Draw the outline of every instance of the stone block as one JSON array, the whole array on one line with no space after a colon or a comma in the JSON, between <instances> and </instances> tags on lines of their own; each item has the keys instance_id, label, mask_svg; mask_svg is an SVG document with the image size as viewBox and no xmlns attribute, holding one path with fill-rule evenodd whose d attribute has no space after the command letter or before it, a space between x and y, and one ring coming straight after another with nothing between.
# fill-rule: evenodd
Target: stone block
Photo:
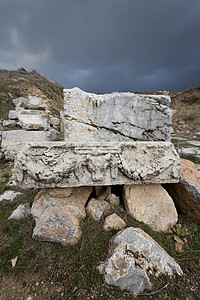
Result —
<instances>
[{"instance_id":1,"label":"stone block","mask_svg":"<svg viewBox=\"0 0 200 300\"><path fill-rule=\"evenodd\" d=\"M28 143L31 142L37 142L48 141L47 134L46 132L42 131L34 131L16 130L12 130L10 131L3 131L2 134L2 139L1 144L2 152L8 160L14 160L15 156L17 155L19 151L23 150Z\"/></svg>"},{"instance_id":2,"label":"stone block","mask_svg":"<svg viewBox=\"0 0 200 300\"><path fill-rule=\"evenodd\" d=\"M153 141L170 141L172 126L172 113L170 107L170 96L162 95L143 95L131 93L116 93L101 95L87 93L77 88L65 89L64 94L65 102L64 106L65 124L65 135L67 141L76 142L84 142L101 141L105 142L110 141L132 141L136 140Z\"/></svg>"},{"instance_id":3,"label":"stone block","mask_svg":"<svg viewBox=\"0 0 200 300\"><path fill-rule=\"evenodd\" d=\"M14 168L14 178L19 185L26 188L47 187L61 187L115 185L119 184L158 183L179 182L180 159L173 145L168 142L133 142L129 143L125 142L111 143L76 143L54 142L46 143L31 143L28 147L18 154Z\"/></svg>"}]
</instances>

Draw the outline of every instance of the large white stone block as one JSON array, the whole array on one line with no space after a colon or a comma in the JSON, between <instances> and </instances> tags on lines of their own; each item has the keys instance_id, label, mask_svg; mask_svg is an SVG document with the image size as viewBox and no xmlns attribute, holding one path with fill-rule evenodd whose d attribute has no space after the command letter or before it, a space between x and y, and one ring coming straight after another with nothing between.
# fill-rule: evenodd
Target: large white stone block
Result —
<instances>
[{"instance_id":1,"label":"large white stone block","mask_svg":"<svg viewBox=\"0 0 200 300\"><path fill-rule=\"evenodd\" d=\"M11 130L9 131L3 131L2 134L2 139L1 144L2 152L8 160L14 160L14 159L18 152L23 150L28 142L40 142L48 141L48 139L47 132L41 131L35 131L15 130Z\"/></svg>"},{"instance_id":2,"label":"large white stone block","mask_svg":"<svg viewBox=\"0 0 200 300\"><path fill-rule=\"evenodd\" d=\"M133 142L103 143L99 142L93 143L84 143L47 142L49 143L32 143L25 149L18 154L15 161L14 174L14 178L20 186L29 188L44 187L63 187L86 186L93 186L141 183L173 183L179 181L180 159L173 145L169 142Z\"/></svg>"},{"instance_id":3,"label":"large white stone block","mask_svg":"<svg viewBox=\"0 0 200 300\"><path fill-rule=\"evenodd\" d=\"M64 109L65 121L65 134L67 142L108 141L132 141L137 140L150 141L155 141L159 140L164 141L170 141L170 135L172 128L172 115L170 107L170 96L162 95L145 95L130 93L116 93L101 95L86 93L78 88L64 89L65 105Z\"/></svg>"}]
</instances>

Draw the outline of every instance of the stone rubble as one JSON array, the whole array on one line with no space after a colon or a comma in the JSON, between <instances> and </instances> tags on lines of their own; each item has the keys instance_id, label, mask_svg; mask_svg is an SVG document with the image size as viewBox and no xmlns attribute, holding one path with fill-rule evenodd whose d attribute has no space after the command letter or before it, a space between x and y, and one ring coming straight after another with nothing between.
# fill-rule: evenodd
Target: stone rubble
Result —
<instances>
[{"instance_id":1,"label":"stone rubble","mask_svg":"<svg viewBox=\"0 0 200 300\"><path fill-rule=\"evenodd\" d=\"M15 219L17 220L22 219L30 215L31 213L30 205L27 203L23 204L20 204L13 212L9 218L10 219Z\"/></svg>"},{"instance_id":2,"label":"stone rubble","mask_svg":"<svg viewBox=\"0 0 200 300\"><path fill-rule=\"evenodd\" d=\"M109 203L103 200L99 200L92 198L88 203L86 207L86 211L90 218L91 218L97 221L100 221L102 217L103 217L105 213L109 211L110 206Z\"/></svg>"},{"instance_id":3,"label":"stone rubble","mask_svg":"<svg viewBox=\"0 0 200 300\"><path fill-rule=\"evenodd\" d=\"M22 194L21 192L16 192L12 190L7 190L9 191L5 191L1 196L0 194L0 202L4 200L7 201L11 201L11 202L18 196Z\"/></svg>"},{"instance_id":4,"label":"stone rubble","mask_svg":"<svg viewBox=\"0 0 200 300\"><path fill-rule=\"evenodd\" d=\"M119 230L124 229L126 226L126 224L123 219L119 217L116 213L113 213L113 214L106 217L104 223L103 228L105 231L109 231L110 229L114 229Z\"/></svg>"},{"instance_id":5,"label":"stone rubble","mask_svg":"<svg viewBox=\"0 0 200 300\"><path fill-rule=\"evenodd\" d=\"M143 292L145 289L150 290L152 286L148 276L152 274L156 276L159 276L163 274L171 276L175 274L184 275L180 267L173 258L168 255L166 251L147 234L139 228L129 227L119 232L114 238L109 251L109 258L99 266L100 273L104 275L105 280L107 284L119 287L122 290L127 290L135 296Z\"/></svg>"},{"instance_id":6,"label":"stone rubble","mask_svg":"<svg viewBox=\"0 0 200 300\"><path fill-rule=\"evenodd\" d=\"M80 222L86 217L85 205L92 191L92 187L78 187L76 188L54 189L49 189L40 191L35 198L34 202L31 209L31 213L35 219L36 225L33 232L33 238L38 240L61 243L63 245L71 244L72 245L76 244L80 238L82 234Z\"/></svg>"},{"instance_id":7,"label":"stone rubble","mask_svg":"<svg viewBox=\"0 0 200 300\"><path fill-rule=\"evenodd\" d=\"M127 212L137 220L144 223L149 225L153 230L158 231L162 231L167 232L172 225L175 225L178 220L178 215L173 201L164 188L159 184L150 184L138 185L134 184L132 185L124 185L123 192L123 199Z\"/></svg>"}]
</instances>

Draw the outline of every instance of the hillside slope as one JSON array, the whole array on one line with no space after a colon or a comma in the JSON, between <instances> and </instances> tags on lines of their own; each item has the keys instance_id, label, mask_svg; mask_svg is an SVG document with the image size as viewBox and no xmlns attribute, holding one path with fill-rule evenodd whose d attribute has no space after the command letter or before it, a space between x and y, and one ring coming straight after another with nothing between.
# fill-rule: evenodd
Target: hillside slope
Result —
<instances>
[{"instance_id":1,"label":"hillside slope","mask_svg":"<svg viewBox=\"0 0 200 300\"><path fill-rule=\"evenodd\" d=\"M200 87L194 87L196 88L191 88L186 90L182 92L177 93L171 94L172 103L171 101L171 107L173 111L173 128L175 133L183 136L194 137L200 137Z\"/></svg>"},{"instance_id":2,"label":"hillside slope","mask_svg":"<svg viewBox=\"0 0 200 300\"><path fill-rule=\"evenodd\" d=\"M63 87L59 84L49 80L41 75L35 71L29 72L22 68L14 71L0 70L0 119L7 119L9 110L14 108L12 100L19 97L36 96L45 99L48 106L49 111L52 115L59 116L59 112L63 107Z\"/></svg>"}]
</instances>

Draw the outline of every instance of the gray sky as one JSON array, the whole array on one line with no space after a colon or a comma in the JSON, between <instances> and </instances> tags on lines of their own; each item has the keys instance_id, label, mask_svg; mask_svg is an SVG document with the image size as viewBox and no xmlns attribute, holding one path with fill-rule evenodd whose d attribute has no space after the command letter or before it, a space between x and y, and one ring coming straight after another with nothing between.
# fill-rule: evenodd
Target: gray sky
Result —
<instances>
[{"instance_id":1,"label":"gray sky","mask_svg":"<svg viewBox=\"0 0 200 300\"><path fill-rule=\"evenodd\" d=\"M200 86L200 0L0 0L0 69L16 69L22 67L28 70L34 69L50 79L59 82L66 88L77 86L86 91L99 92L146 90L161 90L180 91L193 86Z\"/></svg>"}]
</instances>

